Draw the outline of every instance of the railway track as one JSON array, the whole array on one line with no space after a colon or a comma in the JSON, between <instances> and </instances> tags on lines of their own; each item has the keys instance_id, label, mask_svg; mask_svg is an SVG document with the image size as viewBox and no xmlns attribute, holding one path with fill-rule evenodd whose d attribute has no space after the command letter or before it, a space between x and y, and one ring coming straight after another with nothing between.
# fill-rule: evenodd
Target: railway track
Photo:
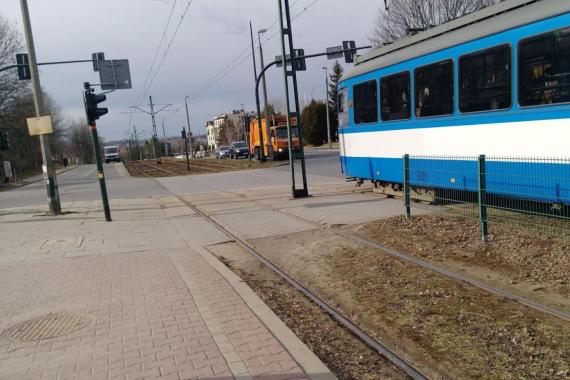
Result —
<instances>
[{"instance_id":1,"label":"railway track","mask_svg":"<svg viewBox=\"0 0 570 380\"><path fill-rule=\"evenodd\" d=\"M131 161L126 164L128 169L133 168L136 173L147 177L160 177L185 175L189 174L186 162L183 162L163 159L161 165L153 164L148 161ZM197 174L203 174L227 171L232 171L243 170L244 168L234 165L229 165L221 163L198 161L193 161L191 164L191 169L190 173Z\"/></svg>"},{"instance_id":2,"label":"railway track","mask_svg":"<svg viewBox=\"0 0 570 380\"><path fill-rule=\"evenodd\" d=\"M495 287L480 281L446 269L433 264L413 256L395 250L391 248L350 232L335 230L335 234L351 240L355 242L377 250L385 254L429 270L452 280L462 282L484 291L519 303L543 313L551 315L566 321L570 323L570 313L542 304L500 288ZM278 208L268 206L255 200L248 198L244 195L238 193L239 196L257 205L283 214L297 219L301 221L315 225L315 227L322 228L321 224L313 221L284 211ZM235 193L224 191L223 193L235 195Z\"/></svg>"},{"instance_id":3,"label":"railway track","mask_svg":"<svg viewBox=\"0 0 570 380\"><path fill-rule=\"evenodd\" d=\"M187 200L173 192L161 183L157 181L158 184L170 192L185 205L191 209L237 244L284 280L293 287L320 307L341 325L352 333L367 345L376 351L415 380L428 380L429 378L419 369L410 363L377 339L371 336L348 318L343 315L334 307L329 304L317 295L305 287L284 271L267 259L250 244L244 240Z\"/></svg>"},{"instance_id":4,"label":"railway track","mask_svg":"<svg viewBox=\"0 0 570 380\"><path fill-rule=\"evenodd\" d=\"M429 379L424 373L381 342L364 331L348 318L344 316L335 308L293 278L265 257L252 245L227 228L201 209L177 194L173 193L180 201L222 232L246 251L296 289L323 309L333 318L369 346L378 352L402 370L413 379ZM547 306L510 292L500 289L432 264L428 262L400 252L349 232L341 231L333 231L338 235L374 249L385 254L424 268L456 281L462 282L487 292L517 302L541 312L557 317L566 321L570 321L570 313ZM315 226L322 227L319 223L286 212L251 199L242 194L237 194L243 198L264 207L315 225ZM235 195L235 193L221 191L225 193ZM166 187L158 182L161 186Z\"/></svg>"}]
</instances>

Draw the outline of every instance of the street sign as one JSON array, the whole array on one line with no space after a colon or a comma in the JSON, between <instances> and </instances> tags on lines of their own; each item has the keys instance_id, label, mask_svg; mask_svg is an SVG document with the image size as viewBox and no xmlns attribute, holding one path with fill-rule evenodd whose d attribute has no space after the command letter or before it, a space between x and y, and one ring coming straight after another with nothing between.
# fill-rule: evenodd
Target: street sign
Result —
<instances>
[{"instance_id":1,"label":"street sign","mask_svg":"<svg viewBox=\"0 0 570 380\"><path fill-rule=\"evenodd\" d=\"M48 116L36 117L27 119L28 128L30 136L49 134L53 133L52 123L51 120L51 115L46 115Z\"/></svg>"},{"instance_id":2,"label":"street sign","mask_svg":"<svg viewBox=\"0 0 570 380\"><path fill-rule=\"evenodd\" d=\"M353 63L355 59L356 53L357 55L356 45L355 41L343 41L343 50L345 50L344 55L346 64L347 63Z\"/></svg>"},{"instance_id":3,"label":"street sign","mask_svg":"<svg viewBox=\"0 0 570 380\"><path fill-rule=\"evenodd\" d=\"M99 61L101 61L105 59L104 53L102 52L92 53L93 67L94 71L97 72L99 71Z\"/></svg>"},{"instance_id":4,"label":"street sign","mask_svg":"<svg viewBox=\"0 0 570 380\"><path fill-rule=\"evenodd\" d=\"M108 90L131 89L132 87L129 64L128 60L125 59L121 60L104 60L98 61L98 66L101 85L102 90Z\"/></svg>"},{"instance_id":5,"label":"street sign","mask_svg":"<svg viewBox=\"0 0 570 380\"><path fill-rule=\"evenodd\" d=\"M29 63L28 54L16 54L16 60L18 65L18 76L20 80L30 80L31 78L31 73Z\"/></svg>"},{"instance_id":6,"label":"street sign","mask_svg":"<svg viewBox=\"0 0 570 380\"><path fill-rule=\"evenodd\" d=\"M326 49L327 55L327 59L331 60L334 59L342 58L344 54L343 53L343 47L341 46L333 46L335 47L330 47Z\"/></svg>"}]
</instances>

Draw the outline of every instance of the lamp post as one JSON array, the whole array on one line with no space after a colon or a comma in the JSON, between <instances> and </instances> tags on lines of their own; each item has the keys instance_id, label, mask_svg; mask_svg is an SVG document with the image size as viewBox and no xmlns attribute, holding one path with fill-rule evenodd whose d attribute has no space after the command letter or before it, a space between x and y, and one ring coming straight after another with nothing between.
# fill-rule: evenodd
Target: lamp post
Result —
<instances>
[{"instance_id":1,"label":"lamp post","mask_svg":"<svg viewBox=\"0 0 570 380\"><path fill-rule=\"evenodd\" d=\"M268 112L268 102L266 80L265 73L263 73L262 79L262 83L264 99L264 110L266 122L267 143L267 147L268 155L271 160L273 159L273 148L271 139L270 128L269 120L270 120ZM260 53L261 68L263 69L265 67L264 62L264 57L261 39L261 35L267 32L267 29L260 29L258 32L258 38Z\"/></svg>"},{"instance_id":2,"label":"lamp post","mask_svg":"<svg viewBox=\"0 0 570 380\"><path fill-rule=\"evenodd\" d=\"M325 70L326 76L326 86L325 97L326 109L327 131L327 136L329 149L332 149L331 134L330 122L329 101L328 95L329 87L329 81L328 68L326 67L322 67L323 70Z\"/></svg>"},{"instance_id":3,"label":"lamp post","mask_svg":"<svg viewBox=\"0 0 570 380\"><path fill-rule=\"evenodd\" d=\"M265 162L266 160L264 149L262 125L260 115L260 105L259 98L257 98L257 103L256 101L258 119L257 122L258 127L259 143L259 158L258 156L260 162ZM250 29L251 43L253 64L254 74L254 80L257 81L257 69L256 57L255 52L254 42L253 29L251 21L250 22ZM256 81L256 87L257 83Z\"/></svg>"},{"instance_id":4,"label":"lamp post","mask_svg":"<svg viewBox=\"0 0 570 380\"><path fill-rule=\"evenodd\" d=\"M187 98L188 100L189 96L185 96L184 100L185 102L186 113L187 121L188 133L188 137L190 144L190 155L192 155L192 134L190 126L189 112Z\"/></svg>"}]
</instances>

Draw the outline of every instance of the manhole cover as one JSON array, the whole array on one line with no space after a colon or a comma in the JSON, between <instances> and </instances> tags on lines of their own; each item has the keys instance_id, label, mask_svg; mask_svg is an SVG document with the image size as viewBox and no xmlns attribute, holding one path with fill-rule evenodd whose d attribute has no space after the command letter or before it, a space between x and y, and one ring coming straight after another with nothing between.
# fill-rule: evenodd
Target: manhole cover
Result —
<instances>
[{"instance_id":1,"label":"manhole cover","mask_svg":"<svg viewBox=\"0 0 570 380\"><path fill-rule=\"evenodd\" d=\"M5 330L1 333L2 338L10 340L24 342L41 340L70 334L86 327L91 323L91 319L86 316L66 314L50 314L50 315L20 323Z\"/></svg>"}]
</instances>

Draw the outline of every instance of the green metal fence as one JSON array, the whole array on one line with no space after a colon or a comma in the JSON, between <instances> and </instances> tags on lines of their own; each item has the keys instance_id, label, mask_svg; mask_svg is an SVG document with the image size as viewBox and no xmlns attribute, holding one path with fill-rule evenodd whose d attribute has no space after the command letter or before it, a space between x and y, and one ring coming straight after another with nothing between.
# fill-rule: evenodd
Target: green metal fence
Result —
<instances>
[{"instance_id":1,"label":"green metal fence","mask_svg":"<svg viewBox=\"0 0 570 380\"><path fill-rule=\"evenodd\" d=\"M443 212L462 217L478 218L481 228L481 238L486 241L489 234L489 224L497 222L529 226L570 235L570 159L562 159L470 156L413 156L405 155L403 159L404 205L408 218L412 213L412 208L421 208L434 212Z\"/></svg>"}]
</instances>

